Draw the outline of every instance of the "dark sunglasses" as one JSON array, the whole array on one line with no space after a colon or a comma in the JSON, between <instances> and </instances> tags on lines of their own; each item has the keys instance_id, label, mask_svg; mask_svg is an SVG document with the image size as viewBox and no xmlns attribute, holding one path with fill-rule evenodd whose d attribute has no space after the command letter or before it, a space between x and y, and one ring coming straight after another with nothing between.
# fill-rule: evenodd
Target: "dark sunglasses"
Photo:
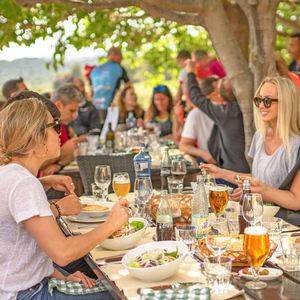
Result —
<instances>
[{"instance_id":1,"label":"dark sunglasses","mask_svg":"<svg viewBox=\"0 0 300 300\"><path fill-rule=\"evenodd\" d=\"M61 127L62 129L61 120L59 118L55 118L53 122L46 125L46 128L53 127L55 131L59 134L61 133Z\"/></svg>"},{"instance_id":2,"label":"dark sunglasses","mask_svg":"<svg viewBox=\"0 0 300 300\"><path fill-rule=\"evenodd\" d=\"M153 90L154 92L161 91L163 92L166 91L167 87L166 89L166 86L156 86L158 87L154 87Z\"/></svg>"},{"instance_id":3,"label":"dark sunglasses","mask_svg":"<svg viewBox=\"0 0 300 300\"><path fill-rule=\"evenodd\" d=\"M274 99L266 97L262 99L263 98L258 97L254 97L253 100L255 105L258 107L259 107L261 103L262 101L264 105L267 109L268 108L271 106L272 102L278 102L278 99Z\"/></svg>"}]
</instances>

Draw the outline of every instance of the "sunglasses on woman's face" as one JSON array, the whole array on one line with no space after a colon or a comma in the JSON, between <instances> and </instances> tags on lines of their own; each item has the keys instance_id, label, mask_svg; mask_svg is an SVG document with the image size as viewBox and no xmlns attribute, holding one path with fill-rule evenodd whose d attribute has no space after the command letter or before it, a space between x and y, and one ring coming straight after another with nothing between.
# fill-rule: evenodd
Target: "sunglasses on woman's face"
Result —
<instances>
[{"instance_id":1,"label":"sunglasses on woman's face","mask_svg":"<svg viewBox=\"0 0 300 300\"><path fill-rule=\"evenodd\" d=\"M55 118L53 122L46 125L46 128L53 127L55 131L59 134L61 133L61 128L62 128L61 124L61 120L59 118Z\"/></svg>"},{"instance_id":2,"label":"sunglasses on woman's face","mask_svg":"<svg viewBox=\"0 0 300 300\"><path fill-rule=\"evenodd\" d=\"M258 97L254 97L253 100L255 105L258 107L259 107L261 103L262 101L264 105L267 109L268 108L271 106L272 102L278 102L278 99L273 99L268 97L262 98Z\"/></svg>"},{"instance_id":3,"label":"sunglasses on woman's face","mask_svg":"<svg viewBox=\"0 0 300 300\"><path fill-rule=\"evenodd\" d=\"M166 91L166 86L158 86L153 88L153 92L161 91L162 92Z\"/></svg>"}]
</instances>

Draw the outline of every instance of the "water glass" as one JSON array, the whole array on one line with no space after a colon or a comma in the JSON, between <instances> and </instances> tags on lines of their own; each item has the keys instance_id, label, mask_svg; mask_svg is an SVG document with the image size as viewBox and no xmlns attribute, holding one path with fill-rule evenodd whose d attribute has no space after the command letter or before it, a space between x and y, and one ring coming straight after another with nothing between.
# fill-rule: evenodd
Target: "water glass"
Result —
<instances>
[{"instance_id":1,"label":"water glass","mask_svg":"<svg viewBox=\"0 0 300 300\"><path fill-rule=\"evenodd\" d=\"M281 236L283 224L283 219L275 217L268 217L263 223L263 227L265 227L266 228L268 232L269 238L279 244Z\"/></svg>"},{"instance_id":2,"label":"water glass","mask_svg":"<svg viewBox=\"0 0 300 300\"><path fill-rule=\"evenodd\" d=\"M99 136L97 135L87 135L86 138L88 142L89 149L93 151L95 151L97 149L97 145Z\"/></svg>"},{"instance_id":3,"label":"water glass","mask_svg":"<svg viewBox=\"0 0 300 300\"><path fill-rule=\"evenodd\" d=\"M88 143L86 142L80 142L82 143L78 143L79 154L77 155L87 155L88 149Z\"/></svg>"},{"instance_id":4,"label":"water glass","mask_svg":"<svg viewBox=\"0 0 300 300\"><path fill-rule=\"evenodd\" d=\"M231 234L239 234L239 205L238 207L238 211L237 209L232 207L228 208L226 208L225 213L226 218L228 223L229 229Z\"/></svg>"},{"instance_id":5,"label":"water glass","mask_svg":"<svg viewBox=\"0 0 300 300\"><path fill-rule=\"evenodd\" d=\"M108 188L102 189L95 184L97 183L92 183L91 186L92 186L92 190L93 196L96 202L97 201L106 201L106 200L108 193Z\"/></svg>"},{"instance_id":6,"label":"water glass","mask_svg":"<svg viewBox=\"0 0 300 300\"><path fill-rule=\"evenodd\" d=\"M300 246L300 242L297 242L297 238L289 237L285 237L281 239L282 257L283 266L286 270L291 271L296 271L300 270L300 258L299 254Z\"/></svg>"},{"instance_id":7,"label":"water glass","mask_svg":"<svg viewBox=\"0 0 300 300\"><path fill-rule=\"evenodd\" d=\"M175 227L175 233L176 241L182 241L188 248L188 252L189 256L193 257L194 252L197 239L197 227L195 226L184 225L180 225Z\"/></svg>"},{"instance_id":8,"label":"water glass","mask_svg":"<svg viewBox=\"0 0 300 300\"><path fill-rule=\"evenodd\" d=\"M167 177L168 186L169 192L169 194L182 194L183 186L183 179L178 180L170 176L171 177Z\"/></svg>"},{"instance_id":9,"label":"water glass","mask_svg":"<svg viewBox=\"0 0 300 300\"><path fill-rule=\"evenodd\" d=\"M204 261L204 266L207 279L208 286L214 294L222 294L226 293L229 289L229 284L231 273L232 262L230 258L220 256L222 257L215 257L205 258Z\"/></svg>"}]
</instances>

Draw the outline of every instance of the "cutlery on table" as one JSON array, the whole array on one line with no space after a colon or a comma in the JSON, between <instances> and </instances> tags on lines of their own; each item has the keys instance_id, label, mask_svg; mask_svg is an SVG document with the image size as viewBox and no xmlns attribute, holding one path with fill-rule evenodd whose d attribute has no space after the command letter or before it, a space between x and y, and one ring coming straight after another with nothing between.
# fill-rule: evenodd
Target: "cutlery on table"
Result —
<instances>
[{"instance_id":1,"label":"cutlery on table","mask_svg":"<svg viewBox=\"0 0 300 300\"><path fill-rule=\"evenodd\" d=\"M179 290L192 287L202 286L202 284L198 282L188 282L186 283L181 283L165 285L155 286L151 287L147 287L147 288L155 290L164 290L166 289ZM138 288L137 291L138 294L140 294L141 290L141 288Z\"/></svg>"},{"instance_id":2,"label":"cutlery on table","mask_svg":"<svg viewBox=\"0 0 300 300\"><path fill-rule=\"evenodd\" d=\"M122 259L125 254L124 252L123 254L121 254L110 256L98 258L96 259L97 263L99 261L104 261L109 259L113 259L117 258Z\"/></svg>"}]
</instances>

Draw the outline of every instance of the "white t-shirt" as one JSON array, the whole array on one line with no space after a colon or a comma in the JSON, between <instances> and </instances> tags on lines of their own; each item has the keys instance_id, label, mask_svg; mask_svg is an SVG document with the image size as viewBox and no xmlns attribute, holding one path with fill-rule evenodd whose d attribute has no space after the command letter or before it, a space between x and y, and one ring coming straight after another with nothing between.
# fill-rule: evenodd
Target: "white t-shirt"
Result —
<instances>
[{"instance_id":1,"label":"white t-shirt","mask_svg":"<svg viewBox=\"0 0 300 300\"><path fill-rule=\"evenodd\" d=\"M265 150L265 143L261 141L259 131L256 131L254 136L252 142L248 155L253 158L252 171L252 176L257 179L275 188L278 188L292 169L297 161L297 155L299 150L300 144L300 140L296 138L292 137L289 138L291 155L290 159L285 146L282 144L272 155L268 155Z\"/></svg>"},{"instance_id":2,"label":"white t-shirt","mask_svg":"<svg viewBox=\"0 0 300 300\"><path fill-rule=\"evenodd\" d=\"M42 217L53 216L47 200L45 192L41 183L25 168L18 164L10 164L0 168L0 206L1 204L0 214L0 299L15 299L17 295L18 291L24 290L40 282L43 278L51 275L54 271L52 261L40 247L23 225L23 221L38 215Z\"/></svg>"},{"instance_id":3,"label":"white t-shirt","mask_svg":"<svg viewBox=\"0 0 300 300\"><path fill-rule=\"evenodd\" d=\"M208 116L199 109L197 108L196 108L191 111L190 111L188 115L183 129L182 136L183 137L197 140L198 144L198 148L204 150L208 151L208 148L207 143L211 133L214 123Z\"/></svg>"}]
</instances>

